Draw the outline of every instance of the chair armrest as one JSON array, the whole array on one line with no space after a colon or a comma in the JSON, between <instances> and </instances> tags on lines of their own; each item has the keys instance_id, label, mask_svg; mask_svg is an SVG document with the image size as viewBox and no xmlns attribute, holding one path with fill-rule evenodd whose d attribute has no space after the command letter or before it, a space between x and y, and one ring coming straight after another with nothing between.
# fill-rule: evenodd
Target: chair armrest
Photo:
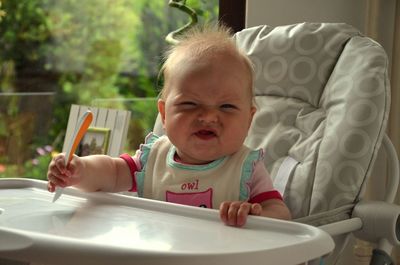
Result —
<instances>
[{"instance_id":1,"label":"chair armrest","mask_svg":"<svg viewBox=\"0 0 400 265\"><path fill-rule=\"evenodd\" d=\"M391 244L396 246L400 245L400 206L380 201L360 201L355 207L352 214L352 217L359 217L362 221L362 226L360 230L354 232L354 235L359 238L374 243L379 243L382 239L386 239Z\"/></svg>"}]
</instances>

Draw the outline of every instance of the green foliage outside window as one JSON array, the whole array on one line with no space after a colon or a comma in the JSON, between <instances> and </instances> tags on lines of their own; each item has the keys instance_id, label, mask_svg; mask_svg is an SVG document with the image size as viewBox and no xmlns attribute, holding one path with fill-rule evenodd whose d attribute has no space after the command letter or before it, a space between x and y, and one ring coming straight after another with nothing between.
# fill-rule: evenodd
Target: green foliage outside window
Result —
<instances>
[{"instance_id":1,"label":"green foliage outside window","mask_svg":"<svg viewBox=\"0 0 400 265\"><path fill-rule=\"evenodd\" d=\"M154 98L158 95L157 82L158 71L162 61L162 53L168 44L164 40L168 33L186 24L190 18L178 10L168 7L168 1L164 0L30 0L2 0L0 10L0 177L13 177L18 176L39 178L44 179L47 166L53 152L57 152L61 150L71 104L93 105L96 99L133 98ZM129 136L135 135L136 139L128 139L128 150L133 150L147 132L144 128L151 128L156 114L155 106L149 110L150 101L139 101L108 101L100 106L129 109L134 113ZM216 20L218 11L218 0L187 0L186 4L198 12L200 22ZM30 93L43 93L34 95Z\"/></svg>"}]
</instances>

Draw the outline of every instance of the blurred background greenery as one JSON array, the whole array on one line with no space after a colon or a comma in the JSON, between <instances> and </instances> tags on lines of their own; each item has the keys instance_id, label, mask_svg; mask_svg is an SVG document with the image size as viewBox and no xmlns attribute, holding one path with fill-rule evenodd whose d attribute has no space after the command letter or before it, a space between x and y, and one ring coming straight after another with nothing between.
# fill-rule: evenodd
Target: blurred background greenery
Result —
<instances>
[{"instance_id":1,"label":"blurred background greenery","mask_svg":"<svg viewBox=\"0 0 400 265\"><path fill-rule=\"evenodd\" d=\"M132 153L152 128L157 114L155 101L158 91L157 76L162 60L162 55L168 44L165 39L168 33L186 24L189 19L187 15L174 8L169 7L167 0L18 0L1 0L0 20L0 177L23 177L45 179L48 164L52 155L61 151L71 104L90 105L131 110L132 114L125 151ZM201 23L218 20L218 0L187 0L186 4L195 10ZM131 100L114 100L120 98Z\"/></svg>"}]
</instances>

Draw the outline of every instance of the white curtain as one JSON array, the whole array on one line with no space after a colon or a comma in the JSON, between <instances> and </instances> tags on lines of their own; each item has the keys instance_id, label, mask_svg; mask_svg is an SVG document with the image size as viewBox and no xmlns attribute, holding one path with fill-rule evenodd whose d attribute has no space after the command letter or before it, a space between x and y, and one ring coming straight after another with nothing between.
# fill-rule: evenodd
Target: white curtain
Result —
<instances>
[{"instance_id":1,"label":"white curtain","mask_svg":"<svg viewBox=\"0 0 400 265\"><path fill-rule=\"evenodd\" d=\"M388 133L390 137L396 148L398 154L400 157L400 1L398 0L396 2L395 24L395 28L393 38L393 48L392 57L391 64L392 62L391 73L391 83L392 89L391 93L392 99L390 120L389 121Z\"/></svg>"},{"instance_id":2,"label":"white curtain","mask_svg":"<svg viewBox=\"0 0 400 265\"><path fill-rule=\"evenodd\" d=\"M392 98L390 115L387 133L391 139L397 151L398 155L400 155L400 1L398 0L391 1L383 0L367 0L367 6L365 22L365 34L370 37L376 40L384 46L390 58L391 98Z\"/></svg>"},{"instance_id":3,"label":"white curtain","mask_svg":"<svg viewBox=\"0 0 400 265\"><path fill-rule=\"evenodd\" d=\"M398 156L400 156L400 0L367 0L367 7L365 21L365 35L366 35L376 40L383 45L389 57L390 69L391 95L391 107L387 131L389 137L396 148ZM381 178L387 174L386 163L386 155L381 152L376 162L377 166L372 174L370 182L372 185L367 186L367 192L366 197L370 199L382 199L384 194L377 194L377 191L385 192L386 185ZM360 250L370 254L371 248L366 242L357 241L354 247L354 251L355 257ZM393 254L393 258L397 264L400 264L400 248L396 248ZM365 262L356 262L358 265L370 263L368 257ZM400 205L400 196L398 191L396 202Z\"/></svg>"},{"instance_id":4,"label":"white curtain","mask_svg":"<svg viewBox=\"0 0 400 265\"><path fill-rule=\"evenodd\" d=\"M396 148L398 156L400 157L400 1L398 0L396 1L395 22L395 27L393 41L393 47L391 71L391 93L392 99L390 116L388 130L388 134ZM400 263L400 249L397 247L394 253L395 258L395 262ZM397 203L400 204L400 196L398 191L397 199Z\"/></svg>"}]
</instances>

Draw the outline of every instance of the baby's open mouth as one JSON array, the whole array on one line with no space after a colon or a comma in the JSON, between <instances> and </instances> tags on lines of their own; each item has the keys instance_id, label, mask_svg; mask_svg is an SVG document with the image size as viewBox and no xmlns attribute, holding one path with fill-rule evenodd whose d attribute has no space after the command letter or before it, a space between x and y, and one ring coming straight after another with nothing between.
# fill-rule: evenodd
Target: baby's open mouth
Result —
<instances>
[{"instance_id":1,"label":"baby's open mouth","mask_svg":"<svg viewBox=\"0 0 400 265\"><path fill-rule=\"evenodd\" d=\"M215 132L210 130L200 130L195 133L196 136L202 139L209 139L213 138L217 136Z\"/></svg>"}]
</instances>

